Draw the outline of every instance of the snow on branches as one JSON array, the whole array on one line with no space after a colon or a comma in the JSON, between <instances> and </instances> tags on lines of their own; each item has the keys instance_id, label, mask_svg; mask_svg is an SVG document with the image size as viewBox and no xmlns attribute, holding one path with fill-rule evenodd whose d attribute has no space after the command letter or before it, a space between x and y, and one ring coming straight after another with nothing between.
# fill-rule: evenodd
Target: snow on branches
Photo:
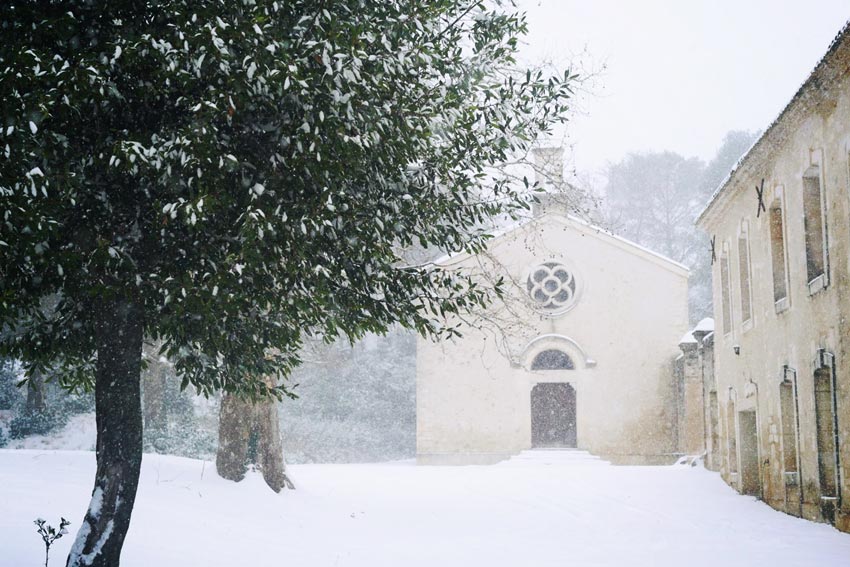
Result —
<instances>
[{"instance_id":1,"label":"snow on branches","mask_svg":"<svg viewBox=\"0 0 850 567\"><path fill-rule=\"evenodd\" d=\"M160 339L181 375L200 389L266 393L260 381L243 377L288 371L297 361L297 348L304 333L355 339L367 332L382 332L397 322L429 335L455 331L448 323L450 314L486 301L489 294L464 275L442 273L434 266L404 267L398 251L414 245L449 251L482 249L488 234L478 229L490 219L523 208L521 184L489 167L519 152L565 117L573 77L518 72L513 56L526 27L523 18L498 1L244 1L240 2L172 0L156 4L71 2L45 11L35 2L13 3L0 47L0 89L4 102L0 132L0 270L0 322L19 330L14 340L2 341L8 352L25 358L90 360L96 350L92 303L105 294L122 294L143 305L145 334ZM55 310L42 309L45 297L59 298Z\"/></svg>"}]
</instances>

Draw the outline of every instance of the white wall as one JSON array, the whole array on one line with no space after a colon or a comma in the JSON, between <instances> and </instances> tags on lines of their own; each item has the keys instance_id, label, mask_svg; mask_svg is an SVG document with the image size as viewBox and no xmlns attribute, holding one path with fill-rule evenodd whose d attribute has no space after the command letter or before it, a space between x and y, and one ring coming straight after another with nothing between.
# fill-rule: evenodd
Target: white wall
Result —
<instances>
[{"instance_id":1,"label":"white wall","mask_svg":"<svg viewBox=\"0 0 850 567\"><path fill-rule=\"evenodd\" d=\"M498 320L506 335L492 329L467 329L462 339L436 344L419 339L417 355L417 450L419 463L491 462L531 447L530 390L537 381L570 382L576 390L578 447L620 462L669 460L673 451L675 412L671 361L679 354L678 341L687 330L687 269L578 221L550 213L495 240L489 251L503 273L513 283L509 305L494 305L487 314ZM530 308L524 282L536 265L549 260L565 262L579 280L579 297L574 309L557 317L542 316ZM530 372L529 368L535 354L547 348L561 348L574 360L576 370ZM462 256L449 262L472 269L484 263L481 258Z\"/></svg>"}]
</instances>

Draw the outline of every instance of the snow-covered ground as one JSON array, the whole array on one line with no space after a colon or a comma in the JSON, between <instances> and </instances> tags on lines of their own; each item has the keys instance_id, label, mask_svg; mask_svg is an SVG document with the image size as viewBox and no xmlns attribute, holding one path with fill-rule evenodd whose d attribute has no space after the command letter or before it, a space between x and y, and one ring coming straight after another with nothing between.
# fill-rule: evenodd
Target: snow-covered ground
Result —
<instances>
[{"instance_id":1,"label":"snow-covered ground","mask_svg":"<svg viewBox=\"0 0 850 567\"><path fill-rule=\"evenodd\" d=\"M828 526L792 518L731 490L713 473L694 467L614 467L580 452L529 452L497 466L418 467L409 462L360 465L306 465L290 467L298 489L274 495L255 472L239 485L220 479L209 462L157 455L145 455L138 499L123 556L122 566L354 566L359 567L466 566L725 566L850 566L850 537ZM44 551L32 521L40 515L56 526L61 515L73 521L70 534L56 543L50 565L61 565L87 506L94 473L93 452L29 450L0 450L0 566L39 566Z\"/></svg>"}]
</instances>

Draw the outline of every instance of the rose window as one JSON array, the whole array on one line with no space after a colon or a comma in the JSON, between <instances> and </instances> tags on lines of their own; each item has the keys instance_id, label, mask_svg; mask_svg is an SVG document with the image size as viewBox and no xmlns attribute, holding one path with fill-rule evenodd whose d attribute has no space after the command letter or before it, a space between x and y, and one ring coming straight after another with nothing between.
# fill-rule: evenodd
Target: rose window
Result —
<instances>
[{"instance_id":1,"label":"rose window","mask_svg":"<svg viewBox=\"0 0 850 567\"><path fill-rule=\"evenodd\" d=\"M547 262L536 267L528 278L527 283L528 294L538 308L552 313L565 311L573 304L576 294L576 282L572 273L564 265L553 262Z\"/></svg>"}]
</instances>

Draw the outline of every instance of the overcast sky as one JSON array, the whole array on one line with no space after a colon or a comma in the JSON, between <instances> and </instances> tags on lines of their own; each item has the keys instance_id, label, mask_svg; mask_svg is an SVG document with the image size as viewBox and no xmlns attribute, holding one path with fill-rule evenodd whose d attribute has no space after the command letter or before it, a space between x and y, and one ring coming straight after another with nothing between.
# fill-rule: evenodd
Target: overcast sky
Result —
<instances>
[{"instance_id":1,"label":"overcast sky","mask_svg":"<svg viewBox=\"0 0 850 567\"><path fill-rule=\"evenodd\" d=\"M518 5L527 12L530 31L523 54L529 60L548 58L564 63L584 51L581 57L591 68L606 66L593 94L582 105L587 114L576 118L567 131L579 172L599 172L608 161L617 161L630 151L669 150L710 160L728 129L763 130L777 115L811 71L850 16L849 0L520 0Z\"/></svg>"}]
</instances>

